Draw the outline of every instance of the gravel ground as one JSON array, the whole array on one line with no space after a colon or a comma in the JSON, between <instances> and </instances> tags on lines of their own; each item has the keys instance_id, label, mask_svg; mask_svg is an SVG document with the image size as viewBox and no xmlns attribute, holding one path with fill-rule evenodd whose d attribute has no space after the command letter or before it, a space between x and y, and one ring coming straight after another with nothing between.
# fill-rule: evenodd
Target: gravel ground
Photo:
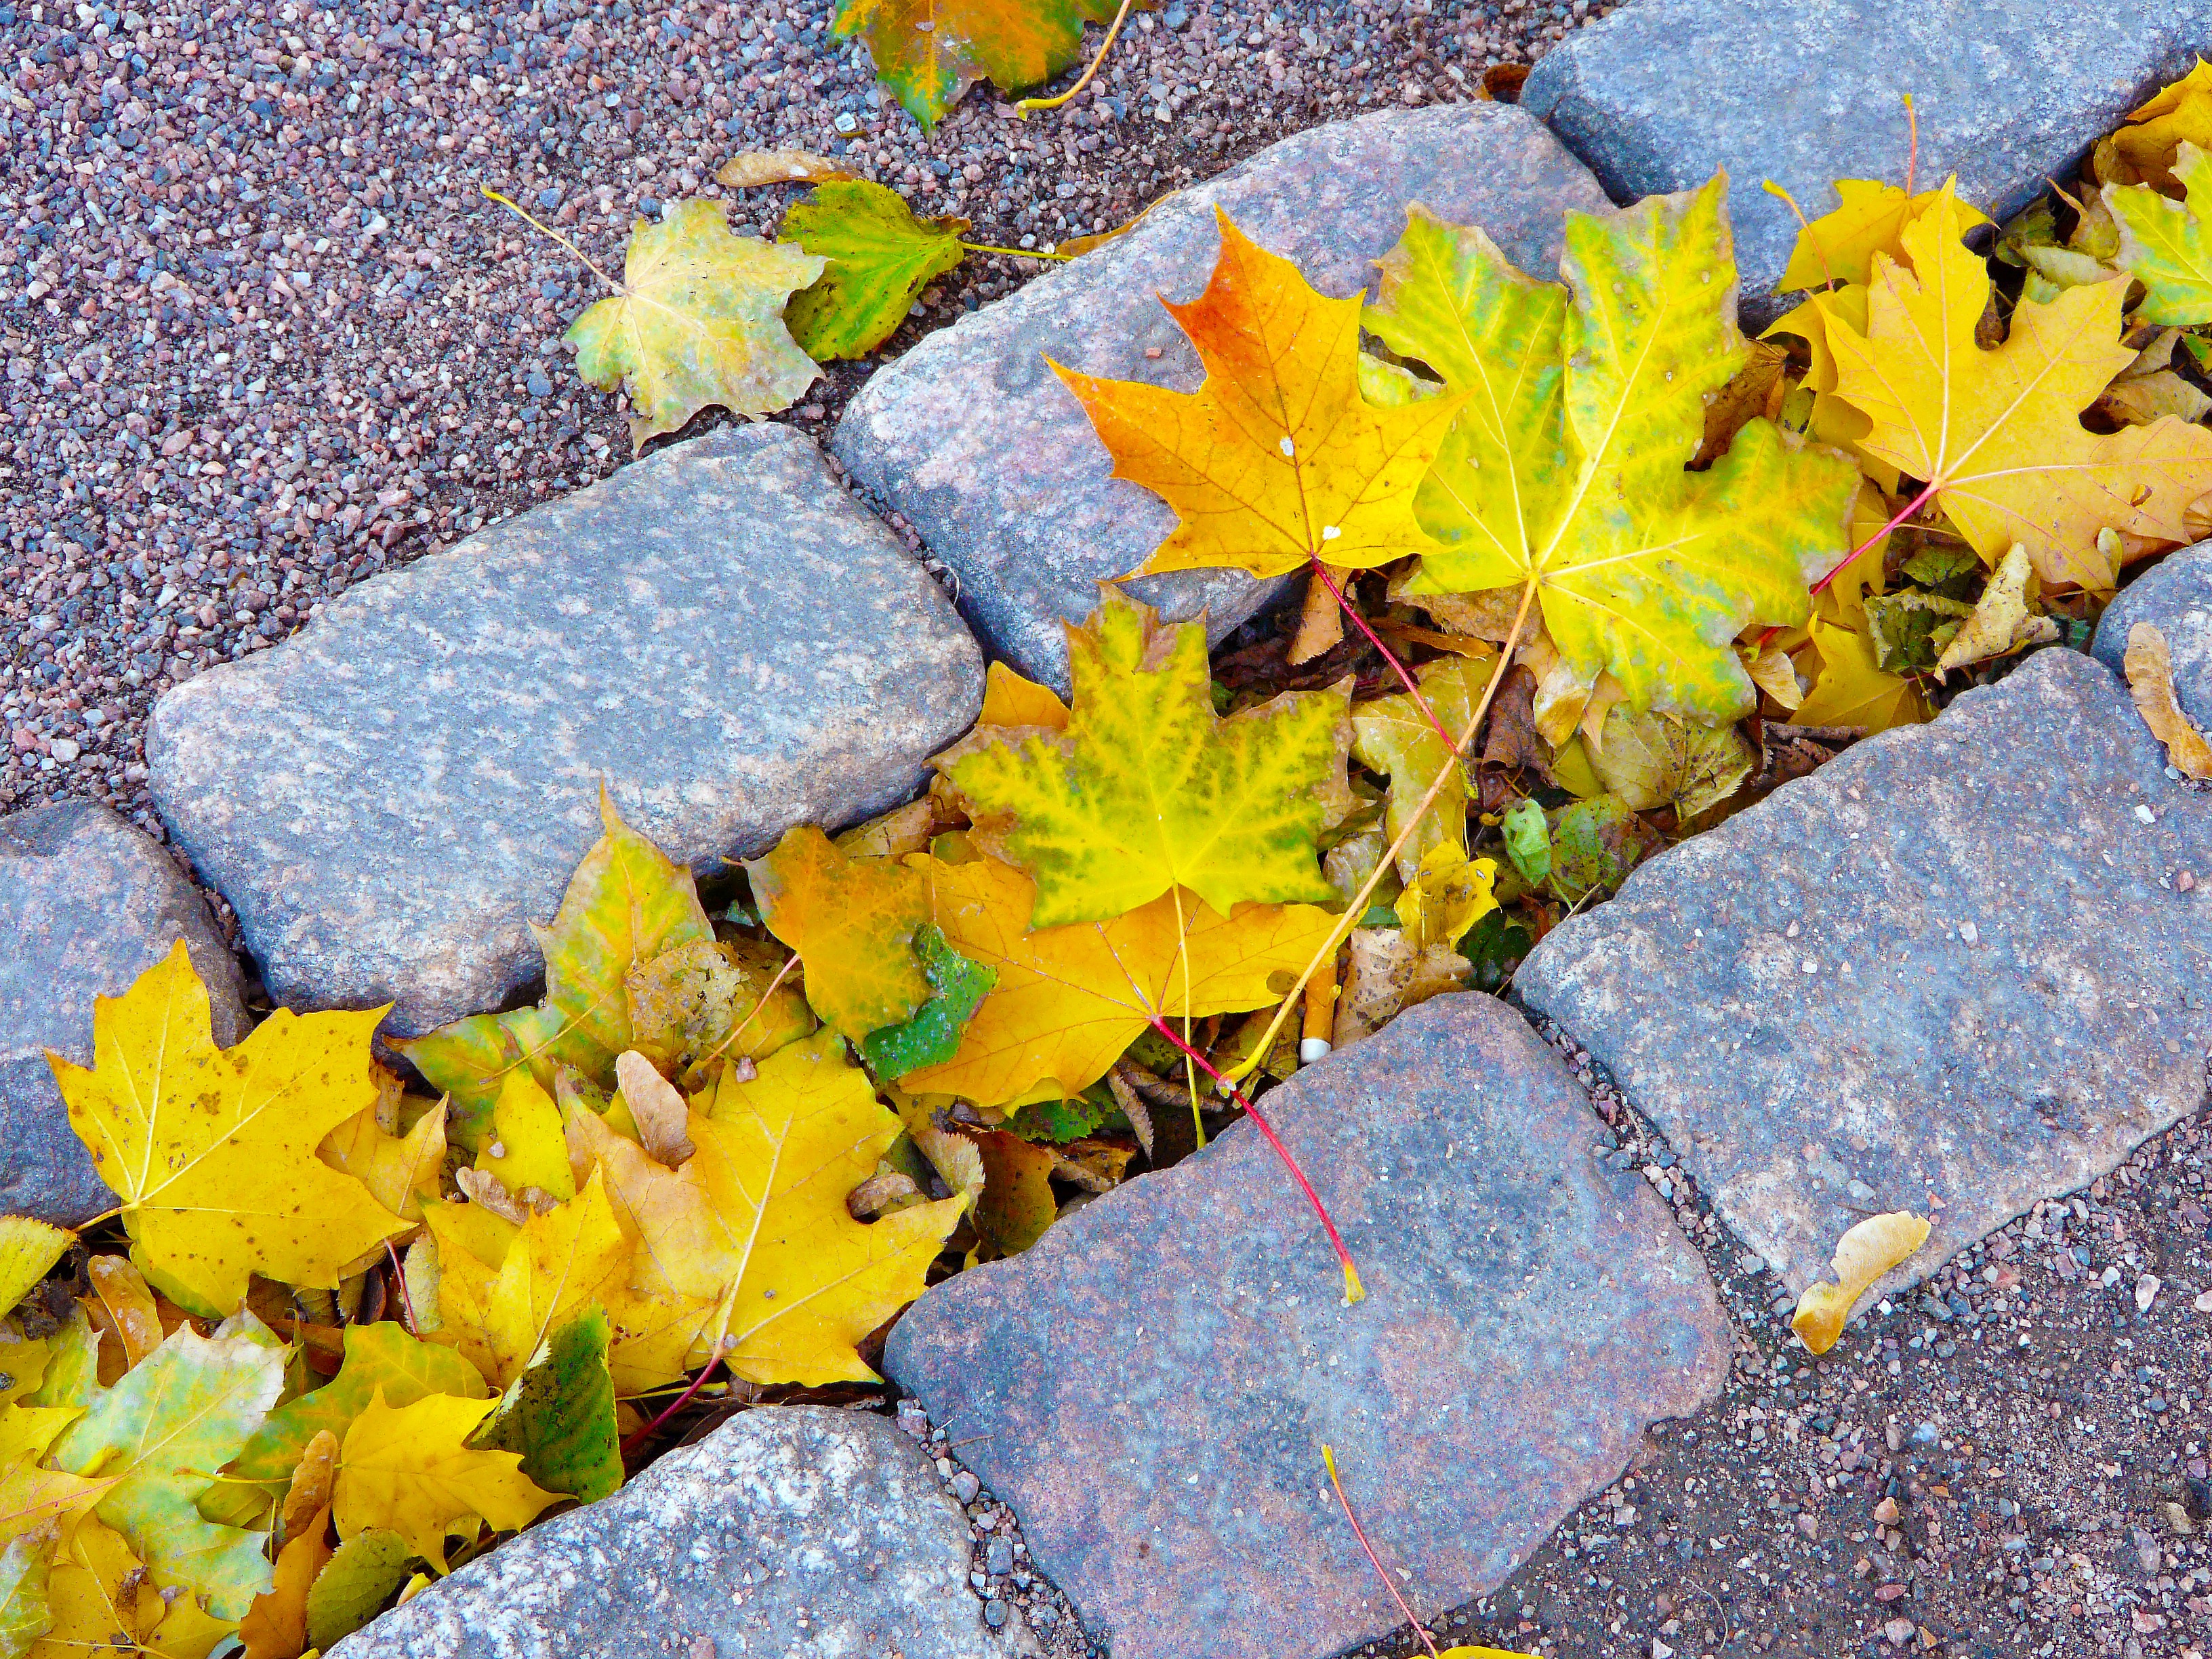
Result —
<instances>
[{"instance_id":1,"label":"gravel ground","mask_svg":"<svg viewBox=\"0 0 2212 1659\"><path fill-rule=\"evenodd\" d=\"M846 155L928 210L969 216L980 241L1042 246L1109 226L1292 130L1384 102L1458 99L1487 62L1528 60L1588 7L1186 0L1132 29L1097 89L1063 112L1021 124L984 91L927 136L877 96L862 53L826 41L827 4L451 6L33 6L0 3L0 810L70 793L111 800L151 829L139 743L145 708L164 686L282 637L347 585L612 470L627 450L620 402L576 386L558 335L598 289L578 263L477 196L481 183L514 193L611 264L633 215L697 192L731 149L792 144ZM1810 1366L1771 1308L1776 1291L1617 1096L1607 1098L1627 1157L1663 1182L1754 1337L1714 1412L1656 1434L1632 1475L1572 1518L1502 1594L1440 1623L1449 1638L1594 1659L1920 1652L2186 1659L2212 1638L2208 1320L2192 1304L2212 1285L2204 1188L2212 1123L2197 1116L2073 1203L2042 1206ZM887 352L1031 275L1034 261L982 258L946 279ZM1012 1534L987 1493L974 1502L980 1572L1044 1608L1049 1588L988 1571L993 1541ZM819 431L869 370L842 365L790 418ZM739 193L732 219L772 231L779 193ZM1055 1650L1082 1650L1063 1620Z\"/></svg>"},{"instance_id":2,"label":"gravel ground","mask_svg":"<svg viewBox=\"0 0 2212 1659\"><path fill-rule=\"evenodd\" d=\"M283 637L347 585L611 471L628 449L619 400L578 386L558 336L599 289L574 258L478 195L482 185L514 195L611 267L634 216L714 187L711 171L735 149L798 145L843 155L928 210L970 217L978 241L1041 246L1122 222L1151 201L1300 127L1387 103L1464 99L1486 64L1534 57L1589 6L1430 0L1177 0L1127 30L1100 82L1067 110L1024 122L982 88L928 136L877 91L864 50L827 39L828 0L740 0L726 4L348 5L0 3L0 141L14 163L0 178L0 809L72 793L108 799L158 833L143 791L143 718L166 685ZM971 259L887 349L1019 284L1036 261ZM819 432L869 370L844 364L789 418ZM771 232L783 192L735 192L732 222Z\"/></svg>"},{"instance_id":3,"label":"gravel ground","mask_svg":"<svg viewBox=\"0 0 2212 1659\"><path fill-rule=\"evenodd\" d=\"M1946 1267L1929 1284L1855 1323L1831 1354L1813 1361L1789 1333L1787 1293L1715 1216L1668 1150L1590 1061L1561 1042L1615 1127L1620 1161L1650 1177L1704 1253L1744 1339L1721 1402L1693 1420L1660 1425L1623 1480L1573 1515L1500 1594L1437 1621L1438 1637L1570 1659L1833 1659L1938 1654L1954 1659L2199 1659L2212 1645L2212 1110L2185 1121L2081 1195L2043 1205ZM1402 1639L1362 1653L1406 1656L1423 1650Z\"/></svg>"}]
</instances>

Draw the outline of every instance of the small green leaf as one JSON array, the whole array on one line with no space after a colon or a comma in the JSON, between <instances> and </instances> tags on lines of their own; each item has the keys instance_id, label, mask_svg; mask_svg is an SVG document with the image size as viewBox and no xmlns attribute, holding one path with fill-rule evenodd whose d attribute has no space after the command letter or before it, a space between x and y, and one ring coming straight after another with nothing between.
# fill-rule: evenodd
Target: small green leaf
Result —
<instances>
[{"instance_id":1,"label":"small green leaf","mask_svg":"<svg viewBox=\"0 0 2212 1659\"><path fill-rule=\"evenodd\" d=\"M398 1532L370 1528L342 1542L311 1585L306 1601L307 1627L310 1643L323 1652L368 1623L406 1582L414 1553Z\"/></svg>"},{"instance_id":2,"label":"small green leaf","mask_svg":"<svg viewBox=\"0 0 2212 1659\"><path fill-rule=\"evenodd\" d=\"M614 1387L607 1367L610 1324L605 1309L594 1304L555 1330L539 1347L471 1446L520 1453L521 1472L547 1491L563 1492L588 1504L611 1494L623 1481Z\"/></svg>"},{"instance_id":3,"label":"small green leaf","mask_svg":"<svg viewBox=\"0 0 2212 1659\"><path fill-rule=\"evenodd\" d=\"M1571 902L1579 902L1586 895L1615 889L1638 861L1643 851L1639 824L1632 811L1616 796L1605 795L1576 803L1563 811L1553 832L1554 863L1551 876L1552 890Z\"/></svg>"},{"instance_id":4,"label":"small green leaf","mask_svg":"<svg viewBox=\"0 0 2212 1659\"><path fill-rule=\"evenodd\" d=\"M2106 186L2105 199L2118 224L2122 240L2118 262L2145 286L2145 296L2136 314L2140 321L2185 326L2212 322L2212 235L2207 234L2207 216L2212 214L2212 158L2193 143L2182 142L2172 170L2188 194L2186 204L2174 202L2144 185Z\"/></svg>"},{"instance_id":5,"label":"small green leaf","mask_svg":"<svg viewBox=\"0 0 2212 1659\"><path fill-rule=\"evenodd\" d=\"M855 358L873 350L895 331L930 280L956 268L965 256L961 239L969 223L958 218L917 219L897 193L877 183L857 180L824 184L786 212L778 240L830 261L819 279L792 297L783 317L800 348L817 361Z\"/></svg>"},{"instance_id":6,"label":"small green leaf","mask_svg":"<svg viewBox=\"0 0 2212 1659\"><path fill-rule=\"evenodd\" d=\"M1467 982L1474 989L1496 994L1534 943L1528 930L1512 922L1507 912L1501 909L1486 913L1455 947L1471 966Z\"/></svg>"},{"instance_id":7,"label":"small green leaf","mask_svg":"<svg viewBox=\"0 0 2212 1659\"><path fill-rule=\"evenodd\" d=\"M958 1051L963 1032L986 994L995 987L999 977L996 969L961 955L946 942L940 929L933 922L917 929L913 944L933 994L907 1021L872 1031L860 1042L862 1057L879 1080L892 1080L921 1066L948 1063Z\"/></svg>"},{"instance_id":8,"label":"small green leaf","mask_svg":"<svg viewBox=\"0 0 2212 1659\"><path fill-rule=\"evenodd\" d=\"M1552 836L1543 810L1533 800L1524 799L1516 803L1502 816L1500 828L1508 856L1516 871L1532 885L1540 885L1551 874L1553 864Z\"/></svg>"},{"instance_id":9,"label":"small green leaf","mask_svg":"<svg viewBox=\"0 0 2212 1659\"><path fill-rule=\"evenodd\" d=\"M1035 1102L1024 1106L1006 1124L1007 1130L1024 1140L1066 1145L1092 1133L1115 1109L1105 1085L1099 1084L1077 1097Z\"/></svg>"}]
</instances>

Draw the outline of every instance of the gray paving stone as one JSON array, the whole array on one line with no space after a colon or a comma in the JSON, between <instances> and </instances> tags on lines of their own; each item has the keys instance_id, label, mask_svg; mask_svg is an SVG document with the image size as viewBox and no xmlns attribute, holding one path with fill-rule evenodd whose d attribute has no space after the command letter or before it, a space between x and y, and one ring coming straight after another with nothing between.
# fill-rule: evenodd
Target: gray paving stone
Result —
<instances>
[{"instance_id":1,"label":"gray paving stone","mask_svg":"<svg viewBox=\"0 0 2212 1659\"><path fill-rule=\"evenodd\" d=\"M2212 541L2170 553L2124 588L2103 614L2093 642L2092 652L2117 674L2124 675L2124 659L2129 633L2136 623L2148 620L2164 633L2171 652L2178 699L2201 726L2212 726Z\"/></svg>"},{"instance_id":2,"label":"gray paving stone","mask_svg":"<svg viewBox=\"0 0 2212 1659\"><path fill-rule=\"evenodd\" d=\"M540 507L348 593L304 632L266 653L203 674L161 698L149 730L149 784L160 811L200 872L230 900L275 999L297 1007L398 1006L386 1029L404 1036L501 1003L544 969L527 924L551 917L573 866L598 836L600 781L629 822L702 872L764 850L792 823L842 824L896 804L921 785L926 757L964 731L981 705L981 653L942 592L884 527L838 487L811 442L786 427L729 428L664 451L565 501Z\"/></svg>"},{"instance_id":3,"label":"gray paving stone","mask_svg":"<svg viewBox=\"0 0 2212 1659\"><path fill-rule=\"evenodd\" d=\"M832 445L855 478L904 516L958 579L961 607L988 647L1030 676L1067 690L1063 619L1080 620L1097 605L1097 584L1136 568L1175 526L1173 510L1141 486L1110 478L1110 460L1078 404L1046 368L1044 356L1086 372L1193 391L1204 378L1196 354L1155 296L1186 302L1202 291L1218 250L1217 205L1263 246L1297 262L1318 289L1340 297L1371 282L1371 264L1400 238L1407 203L1420 200L1449 220L1482 224L1521 265L1548 275L1557 263L1563 211L1606 205L1595 182L1537 124L1505 105L1474 104L1381 113L1305 131L1272 146L1219 178L1165 198L1128 235L1032 280L1018 292L931 336L869 380L847 409ZM1131 590L1176 621L1206 611L1216 641L1297 580L1259 583L1234 570L1147 578Z\"/></svg>"},{"instance_id":4,"label":"gray paving stone","mask_svg":"<svg viewBox=\"0 0 2212 1659\"><path fill-rule=\"evenodd\" d=\"M1917 179L1933 184L1955 170L1964 196L2002 220L2071 167L2089 144L2162 82L2185 72L2212 29L2212 6L2204 0L2158 0L2117 7L2100 0L2051 0L2031 6L1984 0L1633 0L1600 22L1575 32L1537 64L1522 92L1521 106L1545 118L1619 201L1698 185L1727 167L1747 325L1762 325L1784 307L1766 297L1784 268L1797 227L1787 206L1759 188L1769 179L1790 190L1809 217L1836 206L1830 182L1840 177L1903 181L1909 138L1901 94L1912 94L1920 125Z\"/></svg>"},{"instance_id":5,"label":"gray paving stone","mask_svg":"<svg viewBox=\"0 0 2212 1659\"><path fill-rule=\"evenodd\" d=\"M969 1588L969 1528L958 1505L941 1489L933 1462L886 1419L872 1413L806 1407L758 1408L738 1415L703 1441L665 1455L613 1497L549 1520L440 1581L331 1649L331 1659L629 1659L655 1654L734 1659L1010 1659L1039 1651L1017 1610L995 1631Z\"/></svg>"},{"instance_id":6,"label":"gray paving stone","mask_svg":"<svg viewBox=\"0 0 2212 1659\"><path fill-rule=\"evenodd\" d=\"M71 1226L110 1208L115 1200L71 1127L46 1055L50 1049L80 1065L91 1065L94 998L119 995L182 940L209 991L210 1028L225 1047L241 1040L247 1025L240 972L198 890L167 853L152 839L103 805L69 801L0 817L0 1211Z\"/></svg>"},{"instance_id":7,"label":"gray paving stone","mask_svg":"<svg viewBox=\"0 0 2212 1659\"><path fill-rule=\"evenodd\" d=\"M1032 1554L1120 1659L1215 1659L1225 1653L1317 1659L1389 1631L1400 1616L1364 1558L1325 1481L1320 1446L1332 1444L1363 1520L1415 1609L1427 1616L1498 1585L1576 1504L1618 1475L1650 1422L1694 1411L1719 1390L1733 1343L1703 1267L1645 1182L1601 1164L1597 1119L1552 1051L1504 1003L1468 993L1427 1002L1267 1097L1269 1116L1322 1191L1367 1282L1368 1300L1346 1308L1336 1266L1312 1215L1255 1128L1241 1123L1184 1164L1126 1184L1056 1224L1025 1255L968 1272L928 1291L893 1330L884 1368L963 1443L961 1455L1018 1514Z\"/></svg>"},{"instance_id":8,"label":"gray paving stone","mask_svg":"<svg viewBox=\"0 0 2212 1659\"><path fill-rule=\"evenodd\" d=\"M1638 869L1614 900L1550 933L1517 972L1516 988L1600 1060L1668 1138L1726 1220L1794 1291L1825 1275L1835 1239L1867 1212L1906 1208L1932 1217L1929 1244L1874 1294L1908 1286L2041 1198L2074 1191L2203 1102L2212 1029L2212 799L2166 778L2160 754L2115 678L2089 657L2056 648L2037 653L1995 687L1967 692L1931 724L1880 735Z\"/></svg>"}]
</instances>

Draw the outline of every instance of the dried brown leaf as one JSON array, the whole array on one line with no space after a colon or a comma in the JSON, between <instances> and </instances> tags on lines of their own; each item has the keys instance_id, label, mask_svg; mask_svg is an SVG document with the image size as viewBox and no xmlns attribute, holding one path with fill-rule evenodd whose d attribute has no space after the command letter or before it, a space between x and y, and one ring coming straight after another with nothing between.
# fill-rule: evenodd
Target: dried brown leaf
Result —
<instances>
[{"instance_id":1,"label":"dried brown leaf","mask_svg":"<svg viewBox=\"0 0 2212 1659\"><path fill-rule=\"evenodd\" d=\"M800 149L741 152L726 161L714 174L716 182L729 188L753 188L785 183L817 183L849 180L856 175L834 161Z\"/></svg>"},{"instance_id":2,"label":"dried brown leaf","mask_svg":"<svg viewBox=\"0 0 2212 1659\"><path fill-rule=\"evenodd\" d=\"M2152 623L2138 622L2130 629L2124 660L2131 696L2147 726L2166 750L2169 763L2188 778L2198 780L2212 777L2212 746L2179 704L2174 687L2171 653L2163 631Z\"/></svg>"}]
</instances>

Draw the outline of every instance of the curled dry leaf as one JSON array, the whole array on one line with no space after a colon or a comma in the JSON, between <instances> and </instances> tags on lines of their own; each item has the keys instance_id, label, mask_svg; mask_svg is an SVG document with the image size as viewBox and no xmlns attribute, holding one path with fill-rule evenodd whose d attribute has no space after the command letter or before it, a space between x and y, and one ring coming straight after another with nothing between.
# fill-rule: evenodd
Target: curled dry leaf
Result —
<instances>
[{"instance_id":1,"label":"curled dry leaf","mask_svg":"<svg viewBox=\"0 0 2212 1659\"><path fill-rule=\"evenodd\" d=\"M640 1143L649 1156L668 1168L677 1168L696 1151L684 1132L689 1109L684 1097L643 1055L632 1049L617 1057L616 1072L618 1086L638 1130Z\"/></svg>"},{"instance_id":2,"label":"curled dry leaf","mask_svg":"<svg viewBox=\"0 0 2212 1659\"><path fill-rule=\"evenodd\" d=\"M142 1274L125 1258L95 1254L88 1259L87 1268L93 1293L85 1304L96 1327L112 1333L120 1341L125 1368L137 1365L160 1346L164 1334L155 1297Z\"/></svg>"},{"instance_id":3,"label":"curled dry leaf","mask_svg":"<svg viewBox=\"0 0 2212 1659\"><path fill-rule=\"evenodd\" d=\"M1791 1320L1792 1328L1808 1351L1817 1355L1827 1352L1838 1338L1855 1304L1881 1277L1911 1256L1928 1238L1931 1224L1923 1218L1902 1212L1875 1215L1856 1224L1840 1238L1832 1262L1837 1282L1814 1284L1802 1295Z\"/></svg>"},{"instance_id":4,"label":"curled dry leaf","mask_svg":"<svg viewBox=\"0 0 2212 1659\"><path fill-rule=\"evenodd\" d=\"M1937 659L1938 674L2039 644L2054 641L2060 636L2057 623L2049 617L2034 613L2039 597L2039 582L2024 545L2014 544L1989 580L1981 598Z\"/></svg>"},{"instance_id":5,"label":"curled dry leaf","mask_svg":"<svg viewBox=\"0 0 2212 1659\"><path fill-rule=\"evenodd\" d=\"M714 175L717 183L729 188L755 188L785 183L820 183L851 179L854 175L839 163L817 155L796 149L742 152L731 157Z\"/></svg>"},{"instance_id":6,"label":"curled dry leaf","mask_svg":"<svg viewBox=\"0 0 2212 1659\"><path fill-rule=\"evenodd\" d=\"M1618 704L1607 715L1602 744L1594 749L1591 763L1605 787L1636 811L1673 806L1679 818L1687 819L1723 802L1735 792L1757 763L1751 746L1734 724L1713 725L1686 721L1656 714L1639 714Z\"/></svg>"},{"instance_id":7,"label":"curled dry leaf","mask_svg":"<svg viewBox=\"0 0 2212 1659\"><path fill-rule=\"evenodd\" d=\"M1469 928L1484 915L1498 908L1492 894L1496 874L1495 863L1488 859L1470 860L1458 847L1443 842L1426 854L1414 878L1399 896L1395 907L1404 933L1417 949L1455 947Z\"/></svg>"},{"instance_id":8,"label":"curled dry leaf","mask_svg":"<svg viewBox=\"0 0 2212 1659\"><path fill-rule=\"evenodd\" d=\"M2200 781L2212 776L2212 746L2180 705L2175 690L2170 650L2163 632L2154 623L2141 621L2131 627L2123 661L2132 698L2147 726L2166 749L2169 763L2186 777Z\"/></svg>"}]
</instances>

